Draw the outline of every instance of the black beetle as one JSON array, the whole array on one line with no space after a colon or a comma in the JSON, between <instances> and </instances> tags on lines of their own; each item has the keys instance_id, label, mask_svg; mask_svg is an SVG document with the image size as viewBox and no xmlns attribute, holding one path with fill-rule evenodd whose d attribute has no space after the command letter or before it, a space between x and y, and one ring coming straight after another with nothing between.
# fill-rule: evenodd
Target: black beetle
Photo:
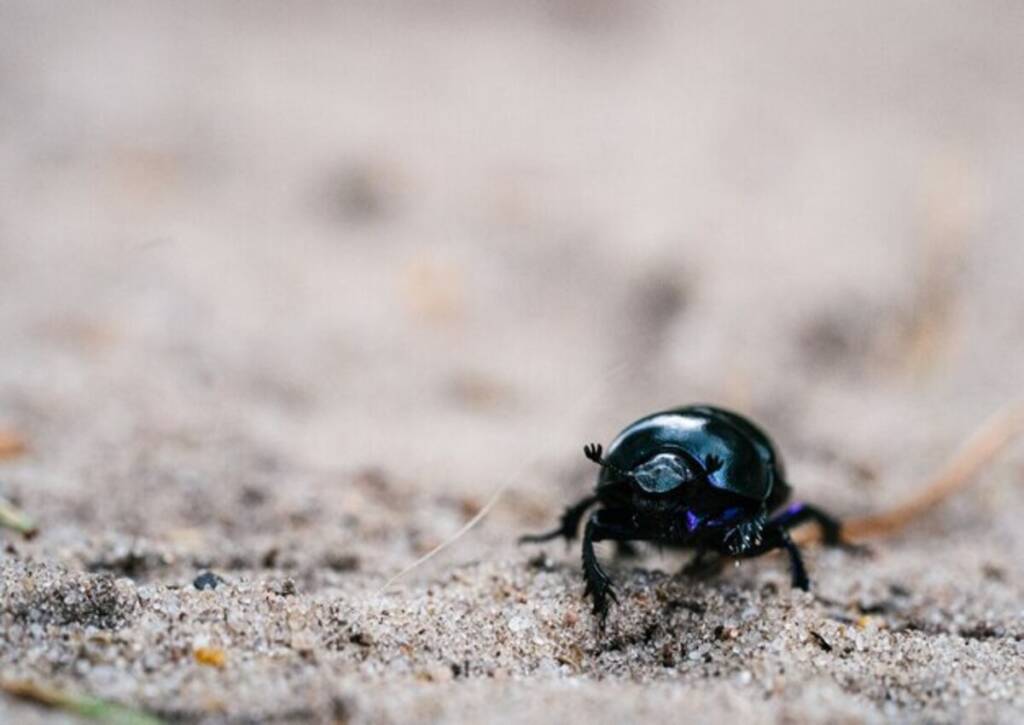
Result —
<instances>
[{"instance_id":1,"label":"black beetle","mask_svg":"<svg viewBox=\"0 0 1024 725\"><path fill-rule=\"evenodd\" d=\"M559 528L547 533L522 537L520 542L541 542L560 537L573 540L585 511L598 503L601 507L590 515L585 527L582 548L583 575L594 610L603 624L611 600L618 602L609 579L594 554L594 541L613 540L627 547L629 541L646 541L673 547L695 549L696 555L687 570L697 570L707 553L750 558L782 547L789 554L793 586L807 591L810 584L798 549L787 530L811 520L821 527L826 545L842 545L840 522L815 507L798 502L770 516L789 499L790 491L782 461L769 438L760 428L739 414L706 404L676 408L646 416L626 427L610 445L605 457L599 444L584 446L585 456L602 467L593 493L564 511Z\"/></svg>"}]
</instances>

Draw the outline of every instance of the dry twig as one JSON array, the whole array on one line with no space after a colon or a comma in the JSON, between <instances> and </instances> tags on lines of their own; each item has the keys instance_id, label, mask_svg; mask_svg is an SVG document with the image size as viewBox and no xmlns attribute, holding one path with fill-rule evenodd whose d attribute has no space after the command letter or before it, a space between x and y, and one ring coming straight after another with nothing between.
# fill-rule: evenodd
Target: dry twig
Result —
<instances>
[{"instance_id":1,"label":"dry twig","mask_svg":"<svg viewBox=\"0 0 1024 725\"><path fill-rule=\"evenodd\" d=\"M32 538L38 531L35 523L32 518L2 498L0 498L0 528L9 528L18 532L27 538Z\"/></svg>"},{"instance_id":2,"label":"dry twig","mask_svg":"<svg viewBox=\"0 0 1024 725\"><path fill-rule=\"evenodd\" d=\"M31 681L0 680L0 690L14 697L51 707L69 711L80 716L118 725L160 725L161 720L140 711L93 697L65 691L52 686L39 684Z\"/></svg>"},{"instance_id":3,"label":"dry twig","mask_svg":"<svg viewBox=\"0 0 1024 725\"><path fill-rule=\"evenodd\" d=\"M987 420L964 444L948 463L914 496L900 505L883 512L843 521L844 538L853 541L892 535L916 519L932 510L951 496L972 482L979 471L1024 431L1024 401L1003 407ZM813 528L805 528L797 539L802 542L817 540L820 534Z\"/></svg>"}]
</instances>

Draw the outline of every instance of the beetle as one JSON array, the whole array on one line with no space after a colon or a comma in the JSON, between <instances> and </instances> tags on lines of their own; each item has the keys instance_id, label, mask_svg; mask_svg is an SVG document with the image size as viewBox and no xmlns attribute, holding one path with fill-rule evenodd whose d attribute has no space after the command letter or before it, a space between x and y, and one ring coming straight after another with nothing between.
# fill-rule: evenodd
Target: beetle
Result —
<instances>
[{"instance_id":1,"label":"beetle","mask_svg":"<svg viewBox=\"0 0 1024 725\"><path fill-rule=\"evenodd\" d=\"M600 443L584 446L585 457L600 466L594 492L566 509L556 530L520 538L521 544L542 542L561 537L570 542L576 538L581 520L591 507L600 506L587 518L582 541L582 568L586 595L592 599L593 610L603 626L611 601L618 602L612 583L595 555L594 543L609 539L627 547L631 541L644 541L672 547L696 550L688 571L698 570L707 554L749 558L782 548L788 553L793 587L807 591L810 584L800 552L787 531L809 521L820 526L826 546L844 545L839 521L814 506L798 502L782 508L792 495L783 462L770 438L755 424L738 413L710 405L688 405L651 414L630 424L610 443L606 456Z\"/></svg>"}]
</instances>

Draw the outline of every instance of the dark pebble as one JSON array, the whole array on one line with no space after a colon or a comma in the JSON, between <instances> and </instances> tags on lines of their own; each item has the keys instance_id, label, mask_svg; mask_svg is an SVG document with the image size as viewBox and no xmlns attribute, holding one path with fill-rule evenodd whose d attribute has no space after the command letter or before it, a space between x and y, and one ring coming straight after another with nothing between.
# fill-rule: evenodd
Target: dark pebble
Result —
<instances>
[{"instance_id":1,"label":"dark pebble","mask_svg":"<svg viewBox=\"0 0 1024 725\"><path fill-rule=\"evenodd\" d=\"M194 579L193 584L197 590L208 590L216 589L219 584L223 583L224 579L211 572L204 572Z\"/></svg>"}]
</instances>

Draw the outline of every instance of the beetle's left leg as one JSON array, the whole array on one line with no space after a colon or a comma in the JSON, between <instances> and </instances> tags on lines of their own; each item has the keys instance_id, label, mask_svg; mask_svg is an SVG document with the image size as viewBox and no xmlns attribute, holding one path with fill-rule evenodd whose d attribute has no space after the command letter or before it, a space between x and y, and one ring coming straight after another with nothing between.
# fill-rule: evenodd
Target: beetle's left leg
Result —
<instances>
[{"instance_id":1,"label":"beetle's left leg","mask_svg":"<svg viewBox=\"0 0 1024 725\"><path fill-rule=\"evenodd\" d=\"M576 538L580 522L587 509L594 505L598 500L598 496L590 495L565 510L561 517L559 528L541 534L521 536L518 543L539 543L562 537L569 541Z\"/></svg>"}]
</instances>

